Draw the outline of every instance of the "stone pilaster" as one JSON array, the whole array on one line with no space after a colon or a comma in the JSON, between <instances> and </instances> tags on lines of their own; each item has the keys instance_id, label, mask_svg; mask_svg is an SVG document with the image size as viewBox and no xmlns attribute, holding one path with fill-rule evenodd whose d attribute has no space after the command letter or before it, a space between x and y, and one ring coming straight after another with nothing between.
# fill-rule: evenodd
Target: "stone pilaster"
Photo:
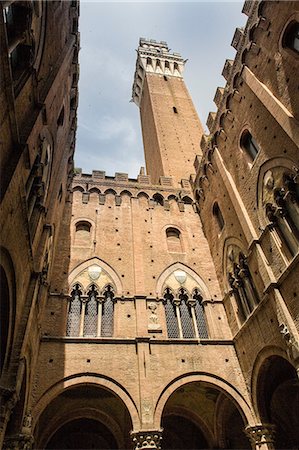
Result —
<instances>
[{"instance_id":1,"label":"stone pilaster","mask_svg":"<svg viewBox=\"0 0 299 450\"><path fill-rule=\"evenodd\" d=\"M251 443L253 450L274 450L274 446L275 426L271 424L258 424L258 425L246 427L245 431Z\"/></svg>"},{"instance_id":2,"label":"stone pilaster","mask_svg":"<svg viewBox=\"0 0 299 450\"><path fill-rule=\"evenodd\" d=\"M162 432L162 430L150 430L152 431L147 431L133 432L131 433L134 446L134 450L149 450L147 449L161 450Z\"/></svg>"}]
</instances>

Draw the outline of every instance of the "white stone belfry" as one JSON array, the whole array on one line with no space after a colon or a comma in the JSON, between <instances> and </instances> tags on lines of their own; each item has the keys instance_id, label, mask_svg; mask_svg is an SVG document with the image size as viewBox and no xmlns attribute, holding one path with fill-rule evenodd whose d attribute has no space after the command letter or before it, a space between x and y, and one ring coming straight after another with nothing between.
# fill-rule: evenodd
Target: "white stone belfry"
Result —
<instances>
[{"instance_id":1,"label":"white stone belfry","mask_svg":"<svg viewBox=\"0 0 299 450\"><path fill-rule=\"evenodd\" d=\"M143 90L143 86L146 73L153 74L157 74L162 76L182 78L185 62L179 53L174 52L170 54L170 49L165 41L158 42L153 39L149 40L140 37L137 53L138 53L132 91L132 99L139 107Z\"/></svg>"}]
</instances>

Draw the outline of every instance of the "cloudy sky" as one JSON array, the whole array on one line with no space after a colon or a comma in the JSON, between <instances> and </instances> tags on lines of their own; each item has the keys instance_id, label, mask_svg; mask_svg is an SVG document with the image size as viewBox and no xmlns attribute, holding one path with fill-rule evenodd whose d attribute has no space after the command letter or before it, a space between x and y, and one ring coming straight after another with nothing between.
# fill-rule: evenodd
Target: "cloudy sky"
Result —
<instances>
[{"instance_id":1,"label":"cloudy sky","mask_svg":"<svg viewBox=\"0 0 299 450\"><path fill-rule=\"evenodd\" d=\"M204 128L209 111L215 111L213 100L217 86L224 86L225 82L221 75L225 59L234 57L235 51L230 45L236 26L244 26L247 17L241 13L243 1L225 2L169 2L113 2L91 1L81 0L80 11L80 26L81 40L78 127L75 166L82 168L84 172L89 173L93 170L105 170L107 175L114 176L115 172L126 172L132 178L136 178L144 161L142 141L138 108L134 103L130 103L136 58L136 51L140 37L166 41L173 52L179 52L188 61L185 67L185 80Z\"/></svg>"}]
</instances>

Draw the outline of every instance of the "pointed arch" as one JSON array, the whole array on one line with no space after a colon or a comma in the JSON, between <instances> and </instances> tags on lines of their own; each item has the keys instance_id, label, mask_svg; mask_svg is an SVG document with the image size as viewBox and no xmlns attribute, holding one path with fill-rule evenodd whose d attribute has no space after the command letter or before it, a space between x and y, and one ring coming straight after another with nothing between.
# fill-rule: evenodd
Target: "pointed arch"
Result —
<instances>
[{"instance_id":1,"label":"pointed arch","mask_svg":"<svg viewBox=\"0 0 299 450\"><path fill-rule=\"evenodd\" d=\"M120 278L114 269L109 265L99 258L95 257L93 257L77 265L71 272L68 279L69 285L71 285L79 274L85 269L93 265L97 265L101 267L109 276L113 282L115 287L116 293L121 296L122 290L122 284Z\"/></svg>"},{"instance_id":2,"label":"pointed arch","mask_svg":"<svg viewBox=\"0 0 299 450\"><path fill-rule=\"evenodd\" d=\"M179 270L183 270L191 277L195 280L202 294L204 299L210 299L211 297L207 285L204 281L195 271L184 264L179 262L176 262L164 270L160 275L157 281L156 288L157 295L162 298L163 294L163 286L166 280L174 271Z\"/></svg>"}]
</instances>

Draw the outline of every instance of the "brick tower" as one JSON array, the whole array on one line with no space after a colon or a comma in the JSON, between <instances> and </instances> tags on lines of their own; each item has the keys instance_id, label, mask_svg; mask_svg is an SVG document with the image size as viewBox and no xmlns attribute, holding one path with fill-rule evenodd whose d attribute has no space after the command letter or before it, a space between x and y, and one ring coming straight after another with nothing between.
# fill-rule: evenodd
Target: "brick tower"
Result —
<instances>
[{"instance_id":1,"label":"brick tower","mask_svg":"<svg viewBox=\"0 0 299 450\"><path fill-rule=\"evenodd\" d=\"M159 183L159 176L171 176L176 184L183 179L187 179L194 170L193 164L195 156L198 152L199 144L203 131L201 124L183 79L183 72L185 62L179 53L171 53L165 41L159 42L140 38L132 95L133 101L140 107L140 113L147 171L151 176L152 182Z\"/></svg>"}]
</instances>

